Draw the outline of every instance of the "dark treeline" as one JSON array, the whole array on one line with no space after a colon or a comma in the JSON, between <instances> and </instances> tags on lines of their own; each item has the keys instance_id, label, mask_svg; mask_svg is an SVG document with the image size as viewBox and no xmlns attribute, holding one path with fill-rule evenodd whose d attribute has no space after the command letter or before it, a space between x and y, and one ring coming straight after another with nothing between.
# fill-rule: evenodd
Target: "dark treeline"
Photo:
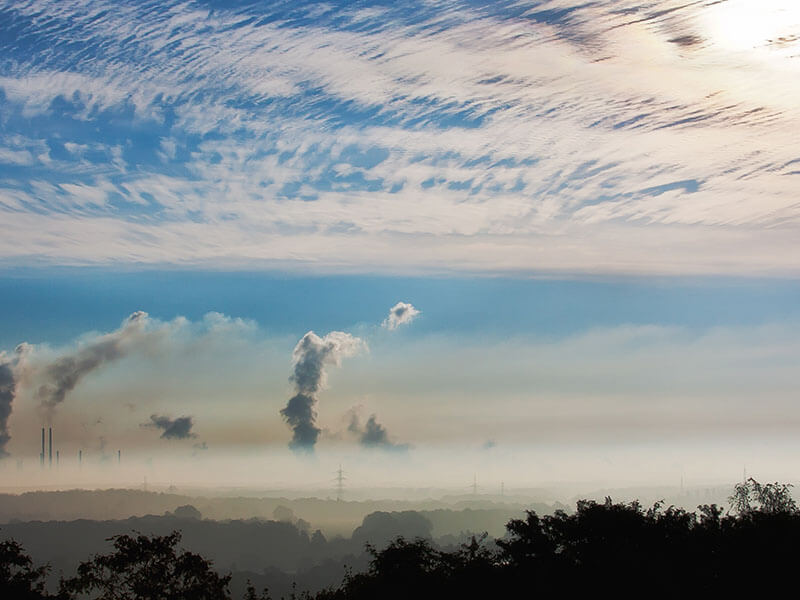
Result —
<instances>
[{"instance_id":1,"label":"dark treeline","mask_svg":"<svg viewBox=\"0 0 800 600\"><path fill-rule=\"evenodd\" d=\"M388 598L487 598L547 595L570 597L611 593L619 597L677 597L705 595L739 597L750 594L761 596L795 582L795 569L800 557L800 514L786 484L760 484L752 479L736 486L727 512L715 505L700 505L696 513L658 503L648 509L637 503L579 501L575 513L558 512L542 516L529 510L524 518L508 521L506 535L496 541L480 535L454 547L443 547L424 537L396 537L384 547L366 543L369 559L362 569L346 573L341 583L313 594L303 593L298 596L320 600L338 600ZM180 532L163 535L118 535L113 538L113 552L85 558L71 575L63 577L56 593L45 592L46 567L36 567L19 543L9 539L0 546L0 596L12 598L107 599L228 599L231 576L218 573L210 560L200 554L179 550ZM281 597L255 586L235 597L252 600Z\"/></svg>"},{"instance_id":2,"label":"dark treeline","mask_svg":"<svg viewBox=\"0 0 800 600\"><path fill-rule=\"evenodd\" d=\"M410 540L419 537L433 541L441 548L455 547L469 538L472 532L493 531L493 535L502 535L505 522L524 513L521 509L479 509L420 511L377 511L366 515L348 537L326 535L295 514L289 507L280 505L273 511L272 520L254 518L218 521L207 519L193 505L185 505L160 516L150 515L119 520L15 521L0 525L1 536L16 539L38 563L49 563L48 589L56 589L60 575L73 573L87 556L108 552L110 538L121 533L137 532L149 537L164 537L180 529L182 547L213 562L216 571L232 573L230 588L234 596L240 596L249 580L260 588L268 587L278 597L289 594L293 589L317 591L340 583L346 567L357 570L366 569L370 559L366 543L382 548L400 535Z\"/></svg>"}]
</instances>

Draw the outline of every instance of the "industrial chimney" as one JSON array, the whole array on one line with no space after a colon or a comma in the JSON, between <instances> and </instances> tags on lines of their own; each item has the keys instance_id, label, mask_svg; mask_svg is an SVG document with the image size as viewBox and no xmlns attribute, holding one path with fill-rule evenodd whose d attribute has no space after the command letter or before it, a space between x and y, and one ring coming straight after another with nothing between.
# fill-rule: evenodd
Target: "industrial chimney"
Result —
<instances>
[{"instance_id":1,"label":"industrial chimney","mask_svg":"<svg viewBox=\"0 0 800 600\"><path fill-rule=\"evenodd\" d=\"M52 427L50 427L48 431L48 451L49 463L49 467L52 467L53 458L52 443Z\"/></svg>"},{"instance_id":2,"label":"industrial chimney","mask_svg":"<svg viewBox=\"0 0 800 600\"><path fill-rule=\"evenodd\" d=\"M44 466L45 454L45 429L43 426L41 434L41 444L40 463L42 467Z\"/></svg>"}]
</instances>

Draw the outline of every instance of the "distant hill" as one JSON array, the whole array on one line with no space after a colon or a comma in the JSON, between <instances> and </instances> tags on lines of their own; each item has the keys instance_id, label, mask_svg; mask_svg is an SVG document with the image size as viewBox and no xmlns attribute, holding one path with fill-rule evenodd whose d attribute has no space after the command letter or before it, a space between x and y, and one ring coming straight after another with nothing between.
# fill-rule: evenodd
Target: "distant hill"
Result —
<instances>
[{"instance_id":1,"label":"distant hill","mask_svg":"<svg viewBox=\"0 0 800 600\"><path fill-rule=\"evenodd\" d=\"M502 533L502 526L507 519L530 507L541 513L552 513L553 507L544 503L514 501L505 503L498 498L484 498L480 496L454 497L448 500L385 500L341 501L317 498L253 497L207 497L138 490L110 489L102 490L38 491L19 494L0 494L0 522L90 519L95 520L117 520L148 515L163 515L185 505L193 505L205 518L219 520L260 518L268 520L275 518L275 511L281 507L288 508L297 519L302 519L315 529L321 529L327 537L349 536L368 514L380 511L386 512L415 510L426 512L434 525L433 536L439 536L458 533L467 527L466 523L444 513L437 515L436 511L458 511L462 510L489 511L476 513L483 529L497 534Z\"/></svg>"}]
</instances>

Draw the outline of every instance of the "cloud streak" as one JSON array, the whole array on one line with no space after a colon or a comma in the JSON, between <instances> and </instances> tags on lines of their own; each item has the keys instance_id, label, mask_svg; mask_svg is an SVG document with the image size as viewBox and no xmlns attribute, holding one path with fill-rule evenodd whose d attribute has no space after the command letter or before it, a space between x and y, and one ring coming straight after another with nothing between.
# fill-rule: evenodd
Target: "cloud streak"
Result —
<instances>
[{"instance_id":1,"label":"cloud streak","mask_svg":"<svg viewBox=\"0 0 800 600\"><path fill-rule=\"evenodd\" d=\"M8 227L0 243L0 257L17 263L34 254L51 262L162 262L278 266L290 268L501 271L682 272L800 272L800 260L783 250L800 228L800 210L794 200L800 162L792 135L800 122L797 41L789 35L800 25L800 11L770 2L755 11L742 2L708 3L570 2L414 3L395 8L303 5L288 13L279 4L209 10L199 2L166 2L156 11L140 3L0 2L3 21L19 24L20 39L0 47L9 60L0 67L0 84L9 115L0 134L0 215ZM674 258L659 251L665 246L677 248ZM640 240L650 237L659 243L643 248Z\"/></svg>"}]
</instances>

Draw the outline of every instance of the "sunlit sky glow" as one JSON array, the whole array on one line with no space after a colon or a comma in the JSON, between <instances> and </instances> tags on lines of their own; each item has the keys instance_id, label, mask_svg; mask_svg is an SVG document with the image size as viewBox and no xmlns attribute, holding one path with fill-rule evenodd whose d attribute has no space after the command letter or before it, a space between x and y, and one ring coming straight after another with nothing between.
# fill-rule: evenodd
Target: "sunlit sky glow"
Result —
<instances>
[{"instance_id":1,"label":"sunlit sky glow","mask_svg":"<svg viewBox=\"0 0 800 600\"><path fill-rule=\"evenodd\" d=\"M10 455L36 461L38 428L49 419L57 424L65 453L102 457L107 444L124 445L149 470L166 454L194 462L273 452L285 484L331 470L326 457L359 456L378 478L382 459L436 481L451 455L473 451L475 463L512 481L521 455L540 466L518 478L532 485L537 479L671 477L691 463L688 448L704 448L734 473L748 460L781 469L776 448L800 438L797 390L800 276L800 8L791 0L532 2L97 2L0 1L0 292L2 360L15 366L17 393L10 421ZM346 332L361 339L367 349L328 367L328 387L320 392L317 459L296 457L285 448L292 434L279 413L292 393L292 350L309 330ZM54 415L44 416L36 395L50 364L116 330L137 309L148 313L146 340L83 376ZM195 438L163 440L152 416L192 416ZM382 448L362 446L357 430L374 414L389 436ZM394 328L388 311L402 301L420 313ZM696 461L698 477L715 475L714 461ZM631 465L630 452L653 460ZM670 463L662 452L684 453Z\"/></svg>"}]
</instances>

